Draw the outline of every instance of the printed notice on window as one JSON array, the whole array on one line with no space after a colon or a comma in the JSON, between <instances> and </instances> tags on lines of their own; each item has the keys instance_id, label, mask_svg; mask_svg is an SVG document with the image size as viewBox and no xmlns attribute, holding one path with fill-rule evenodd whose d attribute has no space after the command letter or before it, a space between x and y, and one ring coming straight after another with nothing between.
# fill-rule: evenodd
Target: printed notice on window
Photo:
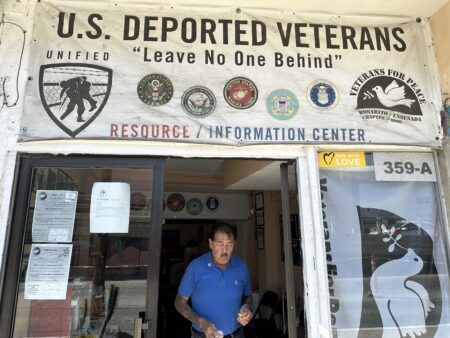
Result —
<instances>
[{"instance_id":1,"label":"printed notice on window","mask_svg":"<svg viewBox=\"0 0 450 338\"><path fill-rule=\"evenodd\" d=\"M65 299L67 290L72 250L72 244L32 244L29 259L25 284L24 299L40 300L49 299L53 300L60 299Z\"/></svg>"},{"instance_id":2,"label":"printed notice on window","mask_svg":"<svg viewBox=\"0 0 450 338\"><path fill-rule=\"evenodd\" d=\"M32 242L71 242L72 240L76 209L78 195L78 191L50 190L37 190L36 194L35 205L32 228Z\"/></svg>"},{"instance_id":3,"label":"printed notice on window","mask_svg":"<svg viewBox=\"0 0 450 338\"><path fill-rule=\"evenodd\" d=\"M128 183L118 182L96 182L93 186L91 195L90 218L90 233L128 233L130 209L130 186Z\"/></svg>"}]
</instances>

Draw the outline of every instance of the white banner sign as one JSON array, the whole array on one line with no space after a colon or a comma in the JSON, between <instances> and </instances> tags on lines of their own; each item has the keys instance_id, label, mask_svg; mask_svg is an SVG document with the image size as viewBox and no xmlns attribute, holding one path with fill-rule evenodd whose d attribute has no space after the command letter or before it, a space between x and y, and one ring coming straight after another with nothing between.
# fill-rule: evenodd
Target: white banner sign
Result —
<instances>
[{"instance_id":1,"label":"white banner sign","mask_svg":"<svg viewBox=\"0 0 450 338\"><path fill-rule=\"evenodd\" d=\"M346 143L411 144L438 147L441 142L438 84L435 75L428 23L376 17L344 17L255 10L240 10L221 8L172 7L106 3L68 3L43 1L36 4L36 15L32 48L33 54L20 140L73 138L92 139L133 139L220 144L291 143Z\"/></svg>"}]
</instances>

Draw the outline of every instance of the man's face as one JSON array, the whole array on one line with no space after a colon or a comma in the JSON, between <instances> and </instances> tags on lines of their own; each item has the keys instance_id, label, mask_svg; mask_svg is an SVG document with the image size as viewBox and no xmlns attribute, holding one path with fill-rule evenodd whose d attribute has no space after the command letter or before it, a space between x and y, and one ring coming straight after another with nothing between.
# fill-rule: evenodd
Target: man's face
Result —
<instances>
[{"instance_id":1,"label":"man's face","mask_svg":"<svg viewBox=\"0 0 450 338\"><path fill-rule=\"evenodd\" d=\"M212 254L214 261L218 266L223 268L227 266L231 258L232 253L234 248L235 241L233 235L230 236L222 232L216 232L213 240L209 239L209 244Z\"/></svg>"}]
</instances>

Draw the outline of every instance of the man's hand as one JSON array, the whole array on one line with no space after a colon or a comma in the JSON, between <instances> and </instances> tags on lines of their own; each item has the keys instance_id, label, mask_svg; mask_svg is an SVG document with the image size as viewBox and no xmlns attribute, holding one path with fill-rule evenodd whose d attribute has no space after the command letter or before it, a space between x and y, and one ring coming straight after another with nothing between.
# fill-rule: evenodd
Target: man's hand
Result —
<instances>
[{"instance_id":1,"label":"man's hand","mask_svg":"<svg viewBox=\"0 0 450 338\"><path fill-rule=\"evenodd\" d=\"M223 337L223 333L217 329L215 325L211 322L203 318L200 318L199 321L200 327L203 331L206 337L207 338L221 338Z\"/></svg>"},{"instance_id":2,"label":"man's hand","mask_svg":"<svg viewBox=\"0 0 450 338\"><path fill-rule=\"evenodd\" d=\"M245 326L249 323L252 318L252 313L249 306L246 304L245 304L241 306L241 307L237 317L237 321L243 326Z\"/></svg>"}]
</instances>

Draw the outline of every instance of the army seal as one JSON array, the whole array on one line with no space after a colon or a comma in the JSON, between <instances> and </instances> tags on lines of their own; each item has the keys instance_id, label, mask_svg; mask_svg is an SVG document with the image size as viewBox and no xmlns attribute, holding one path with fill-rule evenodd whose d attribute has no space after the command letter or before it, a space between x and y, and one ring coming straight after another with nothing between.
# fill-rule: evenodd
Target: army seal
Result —
<instances>
[{"instance_id":1,"label":"army seal","mask_svg":"<svg viewBox=\"0 0 450 338\"><path fill-rule=\"evenodd\" d=\"M205 117L211 114L214 110L216 106L216 99L212 91L205 87L199 86L195 86L188 89L183 93L182 100L182 105L186 113L194 117L199 118Z\"/></svg>"},{"instance_id":2,"label":"army seal","mask_svg":"<svg viewBox=\"0 0 450 338\"><path fill-rule=\"evenodd\" d=\"M238 109L245 109L249 108L255 104L257 100L258 96L258 92L256 87L254 83L248 79L241 77L235 77L227 82L224 88L224 97L227 103L232 107Z\"/></svg>"},{"instance_id":3,"label":"army seal","mask_svg":"<svg viewBox=\"0 0 450 338\"><path fill-rule=\"evenodd\" d=\"M137 87L137 93L141 101L149 105L154 106L158 106L166 104L172 98L174 89L172 84L170 80L165 76L161 74L149 74L140 80Z\"/></svg>"}]
</instances>

